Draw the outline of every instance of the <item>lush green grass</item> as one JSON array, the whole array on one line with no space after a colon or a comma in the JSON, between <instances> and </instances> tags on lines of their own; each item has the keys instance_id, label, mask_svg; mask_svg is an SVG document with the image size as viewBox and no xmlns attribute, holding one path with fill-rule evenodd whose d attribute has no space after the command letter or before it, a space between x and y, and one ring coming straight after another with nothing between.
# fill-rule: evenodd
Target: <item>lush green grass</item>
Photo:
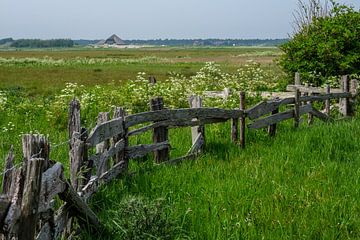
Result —
<instances>
[{"instance_id":1,"label":"lush green grass","mask_svg":"<svg viewBox=\"0 0 360 240\"><path fill-rule=\"evenodd\" d=\"M212 126L207 128L207 142L206 153L195 161L186 162L178 166L151 166L140 162L141 167L147 167L148 171L140 171L124 180L119 180L101 190L92 201L92 205L109 231L108 239L119 239L123 230L115 223L125 221L119 218L119 211L122 199L126 199L130 196L142 196L152 201L163 198L167 206L167 216L182 226L182 234L176 236L187 236L194 239L360 239L360 201L360 191L357 186L360 180L360 144L358 140L360 129L360 120L353 120L329 125L318 123L311 128L304 126L298 130L294 130L290 127L281 127L276 138L272 139L260 131L250 132L247 138L247 148L243 151L229 141L229 126ZM183 130L171 135L171 140L176 150L189 140L189 131Z\"/></svg>"},{"instance_id":2,"label":"lush green grass","mask_svg":"<svg viewBox=\"0 0 360 240\"><path fill-rule=\"evenodd\" d=\"M48 66L35 66L30 64L10 66L0 64L0 89L16 88L17 87L25 88L27 92L32 95L50 95L64 87L65 83L72 82L90 86L112 82L118 84L129 79L134 79L138 72L145 72L149 75L154 75L160 80L167 78L170 72L176 72L188 76L194 75L205 63L211 61L219 63L224 70L232 73L248 60L252 59L262 64L266 67L276 68L272 61L280 54L280 50L276 48L257 48L245 47L223 48L164 48L119 49L118 49L94 49L60 50L46 51L42 50L18 51L0 51L0 58L14 58L18 59L31 58L41 59L47 57L54 59L72 60L77 58L86 59L108 59L121 60L126 61L99 65Z\"/></svg>"}]
</instances>

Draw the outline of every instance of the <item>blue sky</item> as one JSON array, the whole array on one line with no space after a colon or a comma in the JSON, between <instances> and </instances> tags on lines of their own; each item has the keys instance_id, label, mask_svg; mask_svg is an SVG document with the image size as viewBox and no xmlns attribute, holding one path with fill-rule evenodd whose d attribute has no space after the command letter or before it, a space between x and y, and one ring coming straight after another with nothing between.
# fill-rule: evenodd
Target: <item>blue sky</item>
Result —
<instances>
[{"instance_id":1,"label":"blue sky","mask_svg":"<svg viewBox=\"0 0 360 240\"><path fill-rule=\"evenodd\" d=\"M297 0L102 0L98 1L88 0L0 0L0 38L11 37L16 38L38 38L47 39L51 38L94 39L102 39L114 33L125 39L181 38L285 38L292 32L292 14L297 7ZM360 5L359 0L340 0L359 9Z\"/></svg>"}]
</instances>

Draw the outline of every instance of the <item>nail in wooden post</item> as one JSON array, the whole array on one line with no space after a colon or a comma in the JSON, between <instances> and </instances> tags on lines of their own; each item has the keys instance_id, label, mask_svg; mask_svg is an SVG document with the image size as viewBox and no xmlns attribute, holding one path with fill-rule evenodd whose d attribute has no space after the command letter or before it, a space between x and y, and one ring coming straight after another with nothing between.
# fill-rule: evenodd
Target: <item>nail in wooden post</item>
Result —
<instances>
[{"instance_id":1,"label":"nail in wooden post","mask_svg":"<svg viewBox=\"0 0 360 240\"><path fill-rule=\"evenodd\" d=\"M245 92L241 91L243 92L240 92L240 110L244 112L240 118L240 146L241 148L245 148Z\"/></svg>"},{"instance_id":2,"label":"nail in wooden post","mask_svg":"<svg viewBox=\"0 0 360 240\"><path fill-rule=\"evenodd\" d=\"M301 85L301 79L300 74L301 73L297 72L295 74L295 85Z\"/></svg>"},{"instance_id":3,"label":"nail in wooden post","mask_svg":"<svg viewBox=\"0 0 360 240\"><path fill-rule=\"evenodd\" d=\"M276 134L277 124L275 123L276 124L269 125L268 130L268 132L269 136L274 137ZM272 111L272 115L278 114L279 113L279 109L274 109L276 110Z\"/></svg>"},{"instance_id":4,"label":"nail in wooden post","mask_svg":"<svg viewBox=\"0 0 360 240\"><path fill-rule=\"evenodd\" d=\"M297 128L299 127L300 119L300 93L299 89L296 89L295 96L294 113L294 127Z\"/></svg>"},{"instance_id":5,"label":"nail in wooden post","mask_svg":"<svg viewBox=\"0 0 360 240\"><path fill-rule=\"evenodd\" d=\"M327 99L325 102L325 114L328 116L330 116L331 105L330 104L330 99ZM330 94L331 92L331 90L330 85L326 85L326 94Z\"/></svg>"},{"instance_id":6,"label":"nail in wooden post","mask_svg":"<svg viewBox=\"0 0 360 240\"><path fill-rule=\"evenodd\" d=\"M159 143L166 141L168 141L168 131L167 127L159 127L153 129L153 142L154 144ZM158 163L169 160L169 148L166 148L162 150L156 150L154 153L155 161ZM151 111L156 111L161 110L164 108L163 103L163 99L162 97L158 97L150 100Z\"/></svg>"}]
</instances>

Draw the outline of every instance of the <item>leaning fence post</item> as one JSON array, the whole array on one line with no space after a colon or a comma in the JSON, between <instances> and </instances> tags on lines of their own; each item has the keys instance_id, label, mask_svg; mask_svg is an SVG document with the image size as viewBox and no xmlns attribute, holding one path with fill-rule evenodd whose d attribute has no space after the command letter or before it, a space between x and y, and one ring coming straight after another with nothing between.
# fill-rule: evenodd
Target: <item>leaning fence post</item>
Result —
<instances>
[{"instance_id":1,"label":"leaning fence post","mask_svg":"<svg viewBox=\"0 0 360 240\"><path fill-rule=\"evenodd\" d=\"M245 148L245 92L241 91L240 94L240 109L242 112L242 114L240 118L240 146L241 148Z\"/></svg>"},{"instance_id":2,"label":"leaning fence post","mask_svg":"<svg viewBox=\"0 0 360 240\"><path fill-rule=\"evenodd\" d=\"M153 129L153 143L159 143L163 142L168 141L168 131L167 127L158 127ZM154 151L155 162L156 161L158 163L169 160L169 149L168 147L162 150L158 150ZM150 100L151 111L156 111L161 110L164 108L163 103L163 99L162 97L158 97Z\"/></svg>"},{"instance_id":3,"label":"leaning fence post","mask_svg":"<svg viewBox=\"0 0 360 240\"><path fill-rule=\"evenodd\" d=\"M325 102L325 112L327 116L330 116L331 107L330 102L331 104L330 99L327 99ZM326 93L327 95L331 93L331 90L330 85L327 84L326 87Z\"/></svg>"},{"instance_id":4,"label":"leaning fence post","mask_svg":"<svg viewBox=\"0 0 360 240\"><path fill-rule=\"evenodd\" d=\"M197 140L198 140L199 135L201 135L203 143L200 149L201 152L204 148L205 140L205 126L203 125L198 125L200 126L195 126L191 128L192 136L192 146L194 146L195 145ZM202 98L199 96L190 96L189 101L190 108L202 108Z\"/></svg>"},{"instance_id":5,"label":"leaning fence post","mask_svg":"<svg viewBox=\"0 0 360 240\"><path fill-rule=\"evenodd\" d=\"M295 97L294 112L294 127L297 128L299 127L300 119L300 93L299 89L296 89L295 93Z\"/></svg>"}]
</instances>

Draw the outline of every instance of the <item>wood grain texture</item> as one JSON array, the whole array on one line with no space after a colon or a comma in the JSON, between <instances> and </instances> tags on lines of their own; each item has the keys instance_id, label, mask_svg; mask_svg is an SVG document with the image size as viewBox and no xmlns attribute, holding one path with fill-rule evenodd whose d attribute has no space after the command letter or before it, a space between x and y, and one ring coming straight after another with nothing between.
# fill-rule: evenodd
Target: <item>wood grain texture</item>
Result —
<instances>
[{"instance_id":1,"label":"wood grain texture","mask_svg":"<svg viewBox=\"0 0 360 240\"><path fill-rule=\"evenodd\" d=\"M91 132L86 142L91 146L95 146L98 144L123 133L124 131L123 122L122 124L123 118L116 118L96 126Z\"/></svg>"}]
</instances>

